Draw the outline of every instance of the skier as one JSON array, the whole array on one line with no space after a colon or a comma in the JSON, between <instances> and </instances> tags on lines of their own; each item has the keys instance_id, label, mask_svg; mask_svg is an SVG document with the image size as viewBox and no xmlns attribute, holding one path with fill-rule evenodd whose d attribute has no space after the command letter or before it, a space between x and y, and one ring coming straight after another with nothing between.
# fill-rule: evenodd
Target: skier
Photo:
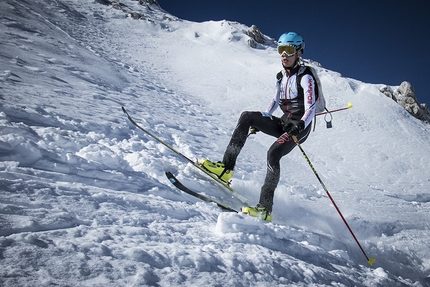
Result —
<instances>
[{"instance_id":1,"label":"skier","mask_svg":"<svg viewBox=\"0 0 430 287\"><path fill-rule=\"evenodd\" d=\"M202 165L208 170L227 183L233 175L233 171L238 156L247 139L248 131L252 133L259 131L277 138L267 152L267 171L264 183L261 188L259 203L254 207L247 206L242 208L243 213L258 217L270 222L272 218L272 210L274 193L280 179L280 159L291 151L296 145L291 136L296 136L299 142L303 143L309 135L315 114L316 86L316 80L310 71L297 78L298 72L302 64L300 60L303 53L305 44L303 38L295 32L289 32L281 35L278 41L278 52L281 56L282 70L277 76L278 80L276 92L265 112L247 111L242 113L224 154L222 162L213 162L207 159L203 160ZM278 105L283 113L281 119L272 115ZM295 82L300 78L300 83Z\"/></svg>"}]
</instances>

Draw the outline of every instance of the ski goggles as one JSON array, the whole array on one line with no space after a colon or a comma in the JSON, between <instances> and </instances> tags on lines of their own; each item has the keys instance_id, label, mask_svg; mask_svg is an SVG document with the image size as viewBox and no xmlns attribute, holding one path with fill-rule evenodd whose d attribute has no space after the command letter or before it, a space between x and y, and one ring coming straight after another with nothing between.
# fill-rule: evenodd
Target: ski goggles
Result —
<instances>
[{"instance_id":1,"label":"ski goggles","mask_svg":"<svg viewBox=\"0 0 430 287\"><path fill-rule=\"evenodd\" d=\"M298 51L297 47L293 45L281 45L283 46L278 46L278 53L281 55L286 54L287 56L291 56L295 55Z\"/></svg>"}]
</instances>

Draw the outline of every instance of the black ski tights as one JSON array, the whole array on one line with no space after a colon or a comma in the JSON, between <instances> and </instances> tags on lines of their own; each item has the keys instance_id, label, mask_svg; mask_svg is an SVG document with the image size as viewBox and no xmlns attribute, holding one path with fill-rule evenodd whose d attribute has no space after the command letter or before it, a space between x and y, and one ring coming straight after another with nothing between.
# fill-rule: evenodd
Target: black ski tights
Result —
<instances>
[{"instance_id":1,"label":"black ski tights","mask_svg":"<svg viewBox=\"0 0 430 287\"><path fill-rule=\"evenodd\" d=\"M224 154L223 161L227 169L233 170L238 156L246 141L250 126L254 127L266 134L276 137L277 139L268 150L267 155L267 171L265 181L261 189L259 205L265 207L268 212L272 211L274 192L278 184L280 176L280 159L291 151L296 145L292 138L288 134L283 132L283 127L279 118L259 112L243 112L240 117L239 120ZM307 128L302 131L297 137L300 143L303 143L309 135L312 124L309 124Z\"/></svg>"}]
</instances>

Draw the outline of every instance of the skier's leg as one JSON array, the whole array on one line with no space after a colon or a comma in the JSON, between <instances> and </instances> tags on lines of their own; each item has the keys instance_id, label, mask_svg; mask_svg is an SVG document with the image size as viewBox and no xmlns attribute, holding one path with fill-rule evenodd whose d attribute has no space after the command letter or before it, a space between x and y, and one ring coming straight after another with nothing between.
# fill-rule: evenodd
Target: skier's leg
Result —
<instances>
[{"instance_id":1,"label":"skier's leg","mask_svg":"<svg viewBox=\"0 0 430 287\"><path fill-rule=\"evenodd\" d=\"M266 212L269 213L272 211L274 193L279 181L280 177L280 162L281 158L290 152L296 145L292 138L286 133L284 133L274 142L268 151L267 156L267 170L264 184L261 188L260 199L258 205L266 208ZM298 135L298 139L300 142L304 142L308 136L312 127L311 123L303 132Z\"/></svg>"},{"instance_id":2,"label":"skier's leg","mask_svg":"<svg viewBox=\"0 0 430 287\"><path fill-rule=\"evenodd\" d=\"M223 161L226 169L233 170L235 166L237 158L247 139L250 126L253 126L265 133L273 136L278 137L283 133L279 118L273 117L267 114L259 112L252 112L248 111L242 113L239 119L230 141L228 145L224 154Z\"/></svg>"}]
</instances>

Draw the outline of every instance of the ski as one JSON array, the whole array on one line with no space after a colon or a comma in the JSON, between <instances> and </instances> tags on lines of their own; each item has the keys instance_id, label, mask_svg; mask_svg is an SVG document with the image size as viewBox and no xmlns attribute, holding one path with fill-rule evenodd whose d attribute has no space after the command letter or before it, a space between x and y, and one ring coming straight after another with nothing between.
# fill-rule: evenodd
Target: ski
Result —
<instances>
[{"instance_id":1,"label":"ski","mask_svg":"<svg viewBox=\"0 0 430 287\"><path fill-rule=\"evenodd\" d=\"M198 163L192 160L173 147L144 128L137 123L136 122L129 114L123 106L122 108L123 112L126 114L130 122L135 126L157 141L165 146L180 156L184 159L192 164L197 168L203 172L218 183L227 189L233 192L234 192L234 189L227 183L218 178L217 176L213 174L208 171Z\"/></svg>"},{"instance_id":2,"label":"ski","mask_svg":"<svg viewBox=\"0 0 430 287\"><path fill-rule=\"evenodd\" d=\"M226 211L239 213L238 212L238 211L223 204L206 196L192 190L185 186L170 172L165 173L170 182L176 187L182 191L206 202L211 202L216 204L221 208Z\"/></svg>"}]
</instances>

